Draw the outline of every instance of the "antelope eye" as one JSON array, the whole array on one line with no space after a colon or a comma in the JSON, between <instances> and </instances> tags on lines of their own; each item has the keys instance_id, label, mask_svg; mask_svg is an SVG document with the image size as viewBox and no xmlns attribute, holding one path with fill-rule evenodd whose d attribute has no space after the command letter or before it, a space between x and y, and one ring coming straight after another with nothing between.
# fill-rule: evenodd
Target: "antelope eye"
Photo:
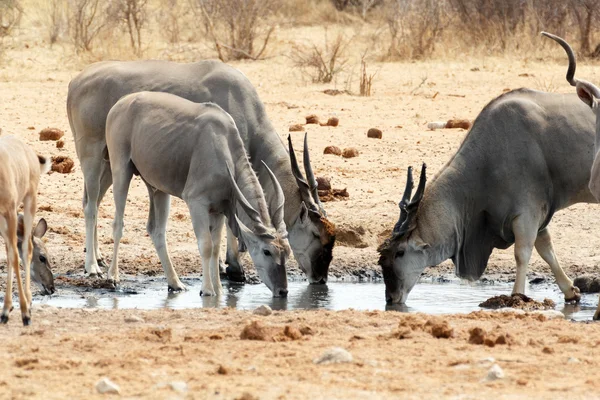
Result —
<instances>
[{"instance_id":1,"label":"antelope eye","mask_svg":"<svg viewBox=\"0 0 600 400\"><path fill-rule=\"evenodd\" d=\"M40 262L44 263L44 265L47 261L46 257L42 255L40 255L39 258Z\"/></svg>"},{"instance_id":2,"label":"antelope eye","mask_svg":"<svg viewBox=\"0 0 600 400\"><path fill-rule=\"evenodd\" d=\"M404 250L401 250L397 252L395 256L397 258L403 257L404 253L405 253Z\"/></svg>"},{"instance_id":3,"label":"antelope eye","mask_svg":"<svg viewBox=\"0 0 600 400\"><path fill-rule=\"evenodd\" d=\"M271 256L271 252L270 251L265 249L264 251L263 249L263 254L266 256Z\"/></svg>"}]
</instances>

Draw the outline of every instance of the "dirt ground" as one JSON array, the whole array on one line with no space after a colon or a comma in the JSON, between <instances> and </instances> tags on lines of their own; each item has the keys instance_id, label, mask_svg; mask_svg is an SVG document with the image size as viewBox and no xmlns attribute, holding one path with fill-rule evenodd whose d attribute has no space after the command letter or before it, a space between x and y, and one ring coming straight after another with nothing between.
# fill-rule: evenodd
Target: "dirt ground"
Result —
<instances>
[{"instance_id":1,"label":"dirt ground","mask_svg":"<svg viewBox=\"0 0 600 400\"><path fill-rule=\"evenodd\" d=\"M588 398L597 396L600 379L600 326L512 314L480 313L435 318L422 315L412 316L389 312L280 311L267 318L254 317L248 312L229 310L88 311L36 307L31 328L23 329L15 311L8 326L0 329L4 356L0 358L0 398L72 398L97 396L93 384L104 375L120 385L122 396L152 398L395 398L399 397L496 398ZM427 162L432 177L458 148L467 131L460 129L429 131L426 123L454 118L474 119L485 104L507 90L522 87L568 93L573 90L564 80L565 62L481 56L407 63L369 63L370 71L377 71L371 97L324 94L324 89L347 89L342 81L322 86L305 82L286 56L262 61L233 63L254 83L281 138L287 138L289 125L304 123L304 116L314 113L324 120L335 115L340 121L339 127L306 126L315 174L330 177L333 187L348 190L350 198L325 203L328 214L341 232L330 271L331 276L379 277L376 247L394 225L407 167ZM68 82L84 67L59 45L51 49L26 32L10 43L0 70L0 128L3 134L15 134L43 154L70 156L75 162L73 173L45 175L40 184L38 217L45 217L50 229L46 237L54 273L83 275L84 223L81 201L83 182L65 109ZM600 207L581 203L556 214L550 225L557 254L568 275L599 274ZM120 253L122 272L149 276L162 275L162 269L146 232L147 192L140 180L132 184L125 216L126 225ZM187 208L181 200L174 200L167 236L174 265L181 276L202 271ZM493 252L486 275L489 279L514 280L513 249ZM112 191L100 207L98 231L103 255L111 257ZM274 342L240 340L241 329L254 318L276 331ZM316 365L312 360L334 345L350 350L355 360L350 364ZM509 342L492 347L468 343L471 328L481 328ZM38 139L38 132L47 126L65 130L64 149ZM357 148L359 156L350 160L322 153L328 145ZM593 82L600 82L600 68L581 62L576 74ZM549 267L534 253L529 274L549 276ZM483 381L492 363L490 357L504 370L505 378L489 382ZM286 325L296 328L310 327L310 333L293 340L282 333ZM452 275L453 267L449 261L428 270L428 275ZM453 338L434 338L429 331L441 324L441 332L448 332L443 320L454 330ZM313 33L308 27L303 32L292 29L280 35L280 42ZM173 381L185 381L189 391L180 394L163 385ZM0 286L4 287L6 255L0 250ZM367 139L368 128L382 129L383 139ZM295 131L291 135L299 153L304 133ZM131 315L140 316L144 322L125 323ZM289 273L300 275L292 259Z\"/></svg>"},{"instance_id":2,"label":"dirt ground","mask_svg":"<svg viewBox=\"0 0 600 400\"><path fill-rule=\"evenodd\" d=\"M2 330L3 355L0 359L0 399L36 398L53 399L76 398L100 398L95 383L105 376L119 386L122 398L250 399L437 398L594 398L598 396L600 373L600 325L571 322L535 314L476 312L466 315L434 317L423 314L404 314L392 312L324 311L275 312L270 316L256 316L248 311L203 309L176 311L67 310L41 306L35 310L35 327L23 328L15 320ZM315 360L332 347L340 347L351 353L352 361L348 363L316 364ZM503 377L491 381L487 375L495 363L502 369ZM248 329L253 320L258 324Z\"/></svg>"}]
</instances>

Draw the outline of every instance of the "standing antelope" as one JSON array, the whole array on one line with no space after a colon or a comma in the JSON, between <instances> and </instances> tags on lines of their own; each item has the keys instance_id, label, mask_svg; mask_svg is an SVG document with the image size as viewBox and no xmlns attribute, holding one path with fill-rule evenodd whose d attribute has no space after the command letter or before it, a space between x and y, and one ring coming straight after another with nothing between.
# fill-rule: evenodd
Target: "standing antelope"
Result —
<instances>
[{"instance_id":1,"label":"standing antelope","mask_svg":"<svg viewBox=\"0 0 600 400\"><path fill-rule=\"evenodd\" d=\"M3 309L0 318L0 323L7 323L12 306L12 285L13 273L16 277L19 301L23 324L27 326L31 321L31 309L30 270L32 261L33 245L33 222L37 206L37 192L40 175L48 172L50 167L50 160L46 157L39 156L28 146L13 136L2 136L0 142L0 232L5 242L8 263L6 288ZM23 286L19 266L19 252L22 259L25 272L25 281ZM21 221L18 216L18 206L24 205L23 217ZM45 290L54 291L53 283ZM45 225L44 220L38 236Z\"/></svg>"},{"instance_id":2,"label":"standing antelope","mask_svg":"<svg viewBox=\"0 0 600 400\"><path fill-rule=\"evenodd\" d=\"M576 60L574 52L568 43L563 39L557 36L542 31L542 35L552 39L559 43L567 53L569 64L566 79L570 84L576 88L576 92L578 96L585 104L591 108L595 115L596 121L596 127L594 149L594 157L591 169L591 175L589 181L589 189L596 199L600 202L600 158L598 154L600 147L600 108L598 102L600 98L600 89L593 84L583 80L575 79L574 76L576 69ZM595 320L600 320L600 300L598 306L593 318ZM573 114L572 118L578 117Z\"/></svg>"},{"instance_id":3,"label":"standing antelope","mask_svg":"<svg viewBox=\"0 0 600 400\"><path fill-rule=\"evenodd\" d=\"M97 210L102 199L111 184L111 167L109 161L103 156L106 145L105 133L106 117L110 109L122 97L133 92L150 91L171 93L197 103L212 102L224 109L234 120L246 151L265 193L267 204L273 207L277 201L277 194L272 185L270 175L262 165L263 160L274 173L281 185L285 196L284 219L289 235L289 243L301 270L305 272L310 283L325 283L335 241L335 227L328 219L319 199L306 145L304 155L305 181L296 163L291 163L290 154L268 118L264 106L251 82L238 70L222 62L210 60L186 64L153 60L147 61L117 62L113 61L96 63L89 66L70 82L67 100L67 112L84 178L83 202L86 231L86 247L85 270L90 275L101 274L99 264L103 264L97 238ZM244 281L243 269L237 255L235 239L228 228L227 273L231 280ZM175 274L168 283L169 290L177 291L186 289Z\"/></svg>"},{"instance_id":4,"label":"standing antelope","mask_svg":"<svg viewBox=\"0 0 600 400\"><path fill-rule=\"evenodd\" d=\"M528 265L534 248L549 266L566 301L577 301L581 298L579 291L560 266L553 248L548 226L555 212L580 202L597 203L588 186L593 155L595 115L574 95L549 93L519 88L495 98L481 111L459 149L426 188L424 166L415 197L411 201L412 177L409 169L406 189L400 205L401 212L392 234L378 249L386 288L387 303L404 303L425 267L436 265L451 257L459 277L475 280L484 273L493 248L505 249L514 244L514 254L517 267L513 293L525 293Z\"/></svg>"},{"instance_id":5,"label":"standing antelope","mask_svg":"<svg viewBox=\"0 0 600 400\"><path fill-rule=\"evenodd\" d=\"M177 196L185 201L189 209L202 260L203 278L201 296L219 295L221 291L218 262L222 229L226 215L230 230L246 245L260 277L277 298L287 296L287 279L285 265L290 253L286 229L283 219L284 195L276 177L263 162L263 168L269 173L276 200L270 214L262 189L246 153L234 121L221 107L211 103L195 103L175 95L159 92L141 92L125 96L115 104L108 114L106 137L112 172L113 190L116 210L113 228L114 247L112 263L108 273L110 279L118 283L118 249L123 229L123 217L129 185L133 175L138 173L147 186L150 199L150 215L147 227L164 269L168 282L172 282L177 276L170 261L165 235L170 205L170 195Z\"/></svg>"}]
</instances>

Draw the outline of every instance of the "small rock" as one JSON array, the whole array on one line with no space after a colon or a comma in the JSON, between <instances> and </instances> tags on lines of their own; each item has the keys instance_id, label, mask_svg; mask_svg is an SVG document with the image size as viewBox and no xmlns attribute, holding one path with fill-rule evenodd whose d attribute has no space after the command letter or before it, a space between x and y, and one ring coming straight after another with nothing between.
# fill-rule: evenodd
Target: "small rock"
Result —
<instances>
[{"instance_id":1,"label":"small rock","mask_svg":"<svg viewBox=\"0 0 600 400\"><path fill-rule=\"evenodd\" d=\"M283 332L283 335L290 339L294 340L298 340L302 338L303 334L297 328L287 325L286 325Z\"/></svg>"},{"instance_id":2,"label":"small rock","mask_svg":"<svg viewBox=\"0 0 600 400\"><path fill-rule=\"evenodd\" d=\"M50 140L54 141L58 140L64 136L64 132L62 130L55 128L46 128L39 132L39 140L42 141L50 141Z\"/></svg>"},{"instance_id":3,"label":"small rock","mask_svg":"<svg viewBox=\"0 0 600 400\"><path fill-rule=\"evenodd\" d=\"M266 328L262 324L257 321L252 321L251 323L245 326L240 334L240 339L245 340L251 340L266 341L271 339L271 336Z\"/></svg>"},{"instance_id":4,"label":"small rock","mask_svg":"<svg viewBox=\"0 0 600 400\"><path fill-rule=\"evenodd\" d=\"M217 373L220 375L228 375L230 370L222 365L220 365L217 370Z\"/></svg>"},{"instance_id":5,"label":"small rock","mask_svg":"<svg viewBox=\"0 0 600 400\"><path fill-rule=\"evenodd\" d=\"M353 361L353 357L349 352L342 348L338 347L332 347L324 352L321 356L313 361L316 364L346 363L349 363Z\"/></svg>"},{"instance_id":6,"label":"small rock","mask_svg":"<svg viewBox=\"0 0 600 400\"><path fill-rule=\"evenodd\" d=\"M350 158L357 157L359 154L358 150L356 148L350 147L352 148L345 148L342 153L342 157L346 158Z\"/></svg>"},{"instance_id":7,"label":"small rock","mask_svg":"<svg viewBox=\"0 0 600 400\"><path fill-rule=\"evenodd\" d=\"M445 128L449 129L456 128L461 128L467 130L471 127L471 123L469 120L463 119L451 119L447 121Z\"/></svg>"},{"instance_id":8,"label":"small rock","mask_svg":"<svg viewBox=\"0 0 600 400\"><path fill-rule=\"evenodd\" d=\"M338 156L342 155L342 151L339 147L335 146L327 146L324 150L324 154L332 154Z\"/></svg>"},{"instance_id":9,"label":"small rock","mask_svg":"<svg viewBox=\"0 0 600 400\"><path fill-rule=\"evenodd\" d=\"M571 364L572 363L580 363L580 360L574 357L569 357L567 361L567 363Z\"/></svg>"},{"instance_id":10,"label":"small rock","mask_svg":"<svg viewBox=\"0 0 600 400\"><path fill-rule=\"evenodd\" d=\"M59 139L61 140L56 141L56 147L60 149L64 147L65 143L63 139Z\"/></svg>"},{"instance_id":11,"label":"small rock","mask_svg":"<svg viewBox=\"0 0 600 400\"><path fill-rule=\"evenodd\" d=\"M26 129L31 130L35 130L35 127L34 126L30 126Z\"/></svg>"},{"instance_id":12,"label":"small rock","mask_svg":"<svg viewBox=\"0 0 600 400\"><path fill-rule=\"evenodd\" d=\"M253 314L263 316L268 316L272 314L272 309L267 305L261 305L253 311Z\"/></svg>"},{"instance_id":13,"label":"small rock","mask_svg":"<svg viewBox=\"0 0 600 400\"><path fill-rule=\"evenodd\" d=\"M367 137L370 138L382 139L382 132L380 129L376 128L370 128L367 133Z\"/></svg>"},{"instance_id":14,"label":"small rock","mask_svg":"<svg viewBox=\"0 0 600 400\"><path fill-rule=\"evenodd\" d=\"M330 117L326 123L320 123L320 126L328 126L337 127L339 124L339 119L336 117Z\"/></svg>"},{"instance_id":15,"label":"small rock","mask_svg":"<svg viewBox=\"0 0 600 400\"><path fill-rule=\"evenodd\" d=\"M294 124L289 127L289 131L292 132L299 132L304 131L304 126L301 124Z\"/></svg>"},{"instance_id":16,"label":"small rock","mask_svg":"<svg viewBox=\"0 0 600 400\"><path fill-rule=\"evenodd\" d=\"M545 354L553 354L555 352L553 348L549 347L547 347L547 346L543 348L542 351Z\"/></svg>"},{"instance_id":17,"label":"small rock","mask_svg":"<svg viewBox=\"0 0 600 400\"><path fill-rule=\"evenodd\" d=\"M52 171L66 174L71 172L74 166L74 162L71 158L64 156L52 156L52 165L51 169Z\"/></svg>"},{"instance_id":18,"label":"small rock","mask_svg":"<svg viewBox=\"0 0 600 400\"><path fill-rule=\"evenodd\" d=\"M306 124L319 124L319 117L313 114L312 115L306 116Z\"/></svg>"},{"instance_id":19,"label":"small rock","mask_svg":"<svg viewBox=\"0 0 600 400\"><path fill-rule=\"evenodd\" d=\"M475 328L470 329L469 333L470 335L468 342L471 344L479 345L484 343L486 335L486 333L484 329L477 327L473 327Z\"/></svg>"},{"instance_id":20,"label":"small rock","mask_svg":"<svg viewBox=\"0 0 600 400\"><path fill-rule=\"evenodd\" d=\"M143 318L139 316L135 315L125 316L124 322L128 323L132 323L145 322Z\"/></svg>"},{"instance_id":21,"label":"small rock","mask_svg":"<svg viewBox=\"0 0 600 400\"><path fill-rule=\"evenodd\" d=\"M118 385L117 385L111 381L106 377L103 377L105 378L101 378L96 384L95 387L98 393L103 394L118 394L120 393L120 389Z\"/></svg>"},{"instance_id":22,"label":"small rock","mask_svg":"<svg viewBox=\"0 0 600 400\"><path fill-rule=\"evenodd\" d=\"M488 371L487 375L485 379L487 381L493 381L504 378L505 375L502 369L498 364L494 364Z\"/></svg>"},{"instance_id":23,"label":"small rock","mask_svg":"<svg viewBox=\"0 0 600 400\"><path fill-rule=\"evenodd\" d=\"M327 177L318 177L316 178L317 182L318 190L331 190L331 178Z\"/></svg>"},{"instance_id":24,"label":"small rock","mask_svg":"<svg viewBox=\"0 0 600 400\"><path fill-rule=\"evenodd\" d=\"M188 391L188 386L186 382L180 381L172 381L174 382L170 382L169 385L171 388L173 390L180 393L184 393Z\"/></svg>"}]
</instances>

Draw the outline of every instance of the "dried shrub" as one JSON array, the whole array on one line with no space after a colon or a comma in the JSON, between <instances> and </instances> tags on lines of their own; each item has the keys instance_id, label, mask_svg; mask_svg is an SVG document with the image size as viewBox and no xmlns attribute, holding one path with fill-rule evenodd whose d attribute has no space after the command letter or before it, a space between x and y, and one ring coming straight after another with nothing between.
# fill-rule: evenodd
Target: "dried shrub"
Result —
<instances>
[{"instance_id":1,"label":"dried shrub","mask_svg":"<svg viewBox=\"0 0 600 400\"><path fill-rule=\"evenodd\" d=\"M344 70L347 61L344 57L344 52L351 41L346 39L342 34L338 34L333 43L329 43L327 32L325 32L325 42L323 48L313 43L309 49L305 49L298 46L294 46L291 54L291 57L295 67L300 69L301 73L311 79L313 83L330 83L338 73Z\"/></svg>"},{"instance_id":2,"label":"dried shrub","mask_svg":"<svg viewBox=\"0 0 600 400\"><path fill-rule=\"evenodd\" d=\"M51 46L57 42L64 34L68 33L68 28L69 24L68 17L68 9L69 11L67 0L51 0L45 3L46 7L42 12L44 17L43 20L48 37L49 42Z\"/></svg>"},{"instance_id":3,"label":"dried shrub","mask_svg":"<svg viewBox=\"0 0 600 400\"><path fill-rule=\"evenodd\" d=\"M70 36L77 52L88 52L92 50L93 46L93 42L103 31L112 27L116 19L115 11L115 7L113 3L100 0L69 0L69 14Z\"/></svg>"},{"instance_id":4,"label":"dried shrub","mask_svg":"<svg viewBox=\"0 0 600 400\"><path fill-rule=\"evenodd\" d=\"M160 6L161 12L158 16L157 22L160 28L160 33L167 42L172 44L180 42L182 29L180 24L180 20L183 14L185 14L184 6L182 3L186 0L161 0Z\"/></svg>"},{"instance_id":5,"label":"dried shrub","mask_svg":"<svg viewBox=\"0 0 600 400\"><path fill-rule=\"evenodd\" d=\"M387 20L391 41L387 56L394 59L418 59L430 56L434 52L435 47L449 23L447 12L447 4L445 0L392 0L387 16Z\"/></svg>"},{"instance_id":6,"label":"dried shrub","mask_svg":"<svg viewBox=\"0 0 600 400\"><path fill-rule=\"evenodd\" d=\"M591 53L591 40L592 28L599 23L598 19L600 18L600 2L597 0L569 0L570 8L575 18L576 24L579 31L579 38L580 44L579 51L583 54L587 55ZM594 53L600 53L600 43Z\"/></svg>"},{"instance_id":7,"label":"dried shrub","mask_svg":"<svg viewBox=\"0 0 600 400\"><path fill-rule=\"evenodd\" d=\"M364 55L361 59L361 64L360 87L360 96L368 97L371 96L371 92L373 80L376 74L376 72L372 74L367 74L367 67Z\"/></svg>"},{"instance_id":8,"label":"dried shrub","mask_svg":"<svg viewBox=\"0 0 600 400\"><path fill-rule=\"evenodd\" d=\"M18 0L0 0L0 39L11 34L14 28L18 26L22 17L24 10L22 6Z\"/></svg>"},{"instance_id":9,"label":"dried shrub","mask_svg":"<svg viewBox=\"0 0 600 400\"><path fill-rule=\"evenodd\" d=\"M142 52L142 29L147 23L147 0L119 0L117 8L117 18L124 23L130 39L130 44L136 55L141 56Z\"/></svg>"},{"instance_id":10,"label":"dried shrub","mask_svg":"<svg viewBox=\"0 0 600 400\"><path fill-rule=\"evenodd\" d=\"M278 0L195 0L194 7L196 14L203 22L206 35L212 40L219 58L223 61L232 60L248 59L257 60L263 57L276 26L271 17L276 13L280 4Z\"/></svg>"}]
</instances>

